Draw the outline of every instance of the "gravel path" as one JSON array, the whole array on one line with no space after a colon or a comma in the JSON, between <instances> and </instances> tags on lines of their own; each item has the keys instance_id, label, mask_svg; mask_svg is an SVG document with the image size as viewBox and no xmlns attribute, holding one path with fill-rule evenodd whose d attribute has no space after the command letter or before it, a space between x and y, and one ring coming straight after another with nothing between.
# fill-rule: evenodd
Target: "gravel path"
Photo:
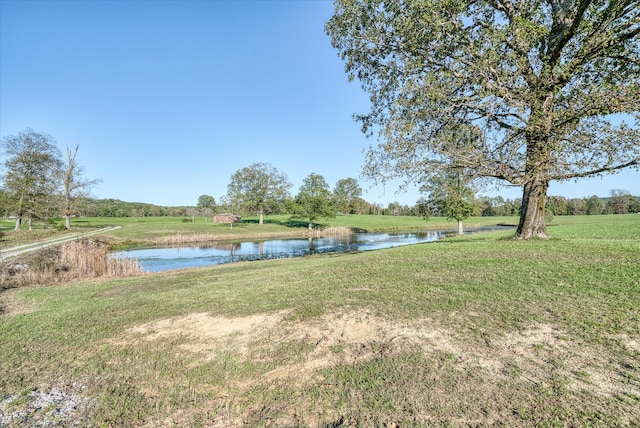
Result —
<instances>
[{"instance_id":1,"label":"gravel path","mask_svg":"<svg viewBox=\"0 0 640 428\"><path fill-rule=\"evenodd\" d=\"M85 232L72 234L61 237L56 237L32 243L15 246L14 247L4 248L0 250L0 261L4 260L31 252L33 252L41 249L90 236L101 234L118 229L122 226L110 226L90 232Z\"/></svg>"}]
</instances>

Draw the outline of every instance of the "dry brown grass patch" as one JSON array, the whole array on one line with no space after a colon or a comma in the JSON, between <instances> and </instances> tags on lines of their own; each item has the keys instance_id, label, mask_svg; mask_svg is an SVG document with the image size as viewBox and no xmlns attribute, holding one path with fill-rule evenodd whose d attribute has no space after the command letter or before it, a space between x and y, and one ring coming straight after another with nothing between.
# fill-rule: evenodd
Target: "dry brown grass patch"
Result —
<instances>
[{"instance_id":1,"label":"dry brown grass patch","mask_svg":"<svg viewBox=\"0 0 640 428\"><path fill-rule=\"evenodd\" d=\"M115 258L110 255L109 246L105 243L89 240L78 240L52 247L43 249L33 253L15 258L0 264L0 293L9 289L31 286L59 284L79 279L84 279L100 277L120 277L140 275L143 271L135 259Z\"/></svg>"},{"instance_id":2,"label":"dry brown grass patch","mask_svg":"<svg viewBox=\"0 0 640 428\"><path fill-rule=\"evenodd\" d=\"M32 312L34 307L32 304L26 302L18 296L16 296L18 290L14 289L11 289L0 292L0 317L5 316L12 316L20 314Z\"/></svg>"},{"instance_id":3,"label":"dry brown grass patch","mask_svg":"<svg viewBox=\"0 0 640 428\"><path fill-rule=\"evenodd\" d=\"M232 351L251 361L272 361L278 366L264 375L260 381L284 380L295 383L310 379L320 370L345 364L350 365L365 362L375 357L382 347L387 353L396 354L417 349L426 354L450 354L460 369L479 368L492 383L500 379L515 379L547 387L557 375L566 379L570 388L608 396L619 394L640 395L640 386L625 382L616 367L610 367L602 353L586 345L578 349L566 339L566 333L551 325L535 324L521 331L514 331L491 339L488 347L459 340L453 332L428 319L398 320L383 318L364 310L347 313L330 313L313 320L295 322L287 319L288 310L272 314L259 314L246 317L229 318L200 313L160 320L134 327L112 343L126 344L141 341L166 341L173 344L180 337L189 339L180 343L179 350L200 354L202 362L209 361L222 351ZM294 357L274 360L274 355L283 355L281 348L293 347L299 350ZM628 340L631 345L638 340Z\"/></svg>"},{"instance_id":4,"label":"dry brown grass patch","mask_svg":"<svg viewBox=\"0 0 640 428\"><path fill-rule=\"evenodd\" d=\"M242 237L221 233L222 234L208 233L194 233L190 234L177 234L160 237L149 243L159 246L171 246L208 243L225 242L231 242L242 238ZM288 232L284 232L280 231L276 232L260 232L251 234L251 239L254 240L269 239L288 236L299 236L303 233L297 230L293 230Z\"/></svg>"},{"instance_id":5,"label":"dry brown grass patch","mask_svg":"<svg viewBox=\"0 0 640 428\"><path fill-rule=\"evenodd\" d=\"M162 340L180 337L187 337L190 341L178 347L187 351L208 354L224 350L231 349L237 352L244 352L248 344L256 340L255 338L272 330L283 319L287 311L269 315L262 314L245 317L230 318L213 316L207 313L193 313L185 316L169 318L148 323L131 328L127 331L124 339L114 341L114 343L126 343L132 339L147 341Z\"/></svg>"},{"instance_id":6,"label":"dry brown grass patch","mask_svg":"<svg viewBox=\"0 0 640 428\"><path fill-rule=\"evenodd\" d=\"M106 276L110 277L121 276L130 276L142 274L143 272L137 261L132 259L110 257L109 250L105 245L88 240L66 243L61 246L60 261L63 268L69 271L70 276L83 278L95 276Z\"/></svg>"},{"instance_id":7,"label":"dry brown grass patch","mask_svg":"<svg viewBox=\"0 0 640 428\"><path fill-rule=\"evenodd\" d=\"M365 361L373 356L374 343L384 344L396 352L419 346L426 352L460 352L460 348L451 340L449 331L430 325L430 320L398 321L377 317L366 311L359 311L347 314L331 313L315 320L296 322L286 320L287 310L268 315L262 314L236 318L217 317L203 312L160 320L131 328L121 338L115 339L113 343L126 344L141 341L159 341L187 337L189 341L178 346L182 350L199 353L207 361L221 351L232 350L251 360L265 360L278 353L278 348L288 346L294 343L301 344L309 351L301 363L288 364L267 374L267 378L295 380L303 373L310 375L317 370L341 364L349 364Z\"/></svg>"},{"instance_id":8,"label":"dry brown grass patch","mask_svg":"<svg viewBox=\"0 0 640 428\"><path fill-rule=\"evenodd\" d=\"M327 228L309 231L309 230L305 231L305 236L310 237L323 237L342 236L346 236L351 235L354 233L352 228L346 227L327 227Z\"/></svg>"}]
</instances>

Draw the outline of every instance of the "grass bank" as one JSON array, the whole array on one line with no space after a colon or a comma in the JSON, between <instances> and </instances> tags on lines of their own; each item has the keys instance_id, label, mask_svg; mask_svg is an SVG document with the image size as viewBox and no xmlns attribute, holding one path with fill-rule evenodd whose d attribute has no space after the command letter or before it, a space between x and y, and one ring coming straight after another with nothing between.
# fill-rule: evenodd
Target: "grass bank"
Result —
<instances>
[{"instance_id":1,"label":"grass bank","mask_svg":"<svg viewBox=\"0 0 640 428\"><path fill-rule=\"evenodd\" d=\"M0 415L6 425L28 425L37 420L51 420L53 424L87 426L384 426L638 426L640 420L640 215L556 218L550 228L554 240L518 242L507 238L512 232L485 233L432 243L371 252L245 263L119 279L82 281L60 286L12 290L0 295L6 312L0 319ZM48 406L29 412L44 395L51 397Z\"/></svg>"}]
</instances>

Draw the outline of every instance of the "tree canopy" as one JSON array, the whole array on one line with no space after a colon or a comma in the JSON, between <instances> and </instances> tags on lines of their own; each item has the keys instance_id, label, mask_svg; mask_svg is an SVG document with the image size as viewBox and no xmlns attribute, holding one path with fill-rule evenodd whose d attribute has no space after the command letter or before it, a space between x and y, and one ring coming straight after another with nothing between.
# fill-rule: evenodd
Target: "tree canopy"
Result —
<instances>
[{"instance_id":1,"label":"tree canopy","mask_svg":"<svg viewBox=\"0 0 640 428\"><path fill-rule=\"evenodd\" d=\"M458 234L463 234L463 230L462 221L475 214L477 207L474 188L468 177L462 171L451 169L438 174L431 176L428 181L421 186L420 191L429 194L428 204L434 206L449 219L455 219L458 223Z\"/></svg>"},{"instance_id":2,"label":"tree canopy","mask_svg":"<svg viewBox=\"0 0 640 428\"><path fill-rule=\"evenodd\" d=\"M358 200L362 195L362 189L355 178L347 178L338 180L333 191L333 199L337 210L345 214L348 214L356 210L355 206Z\"/></svg>"},{"instance_id":3,"label":"tree canopy","mask_svg":"<svg viewBox=\"0 0 640 428\"><path fill-rule=\"evenodd\" d=\"M334 16L327 22L326 29L343 59L350 79L358 79L370 95L371 112L357 116L368 136L377 131L380 143L370 147L363 173L378 182L402 176L406 183L424 181L424 177L449 168L465 168L477 176L500 180L523 188L522 207L517 237L548 237L544 217L547 190L550 182L599 175L638 165L640 161L640 2L636 0L544 0L515 2L511 0L426 0L420 1L336 0ZM459 144L462 127L467 143Z\"/></svg>"},{"instance_id":4,"label":"tree canopy","mask_svg":"<svg viewBox=\"0 0 640 428\"><path fill-rule=\"evenodd\" d=\"M55 204L54 196L59 187L63 164L60 151L56 146L52 136L28 129L16 135L4 137L2 141L2 150L8 157L5 162L6 174L4 178L4 186L7 193L7 200L16 217L15 231L19 231L24 217L30 222L33 218L38 218L47 221Z\"/></svg>"},{"instance_id":5,"label":"tree canopy","mask_svg":"<svg viewBox=\"0 0 640 428\"><path fill-rule=\"evenodd\" d=\"M293 209L295 215L309 220L308 228L312 229L314 220L319 217L325 217L334 218L336 213L334 204L332 202L332 195L329 186L322 175L312 173L304 179L301 187L294 200Z\"/></svg>"},{"instance_id":6,"label":"tree canopy","mask_svg":"<svg viewBox=\"0 0 640 428\"><path fill-rule=\"evenodd\" d=\"M236 171L231 177L227 193L228 199L233 206L238 206L243 210L247 212L259 215L259 224L263 224L265 213L283 203L289 196L289 190L292 186L288 179L286 174L280 172L269 163L259 162Z\"/></svg>"},{"instance_id":7,"label":"tree canopy","mask_svg":"<svg viewBox=\"0 0 640 428\"><path fill-rule=\"evenodd\" d=\"M216 207L216 202L214 197L210 195L203 194L198 197L197 204L197 208L207 208L212 209Z\"/></svg>"}]
</instances>

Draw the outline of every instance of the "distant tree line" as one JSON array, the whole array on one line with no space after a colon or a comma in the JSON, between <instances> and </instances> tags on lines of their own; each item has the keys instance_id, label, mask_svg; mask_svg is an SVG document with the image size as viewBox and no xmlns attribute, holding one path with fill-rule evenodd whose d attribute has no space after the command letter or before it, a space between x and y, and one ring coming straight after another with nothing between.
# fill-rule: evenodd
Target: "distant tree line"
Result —
<instances>
[{"instance_id":1,"label":"distant tree line","mask_svg":"<svg viewBox=\"0 0 640 428\"><path fill-rule=\"evenodd\" d=\"M578 198L568 199L561 196L551 196L547 204L547 209L555 215L588 215L613 214L640 213L640 198L632 195L627 190L614 189L610 191L610 196L605 198L601 198L595 195L587 198Z\"/></svg>"},{"instance_id":2,"label":"distant tree line","mask_svg":"<svg viewBox=\"0 0 640 428\"><path fill-rule=\"evenodd\" d=\"M210 217L218 213L234 212L244 215L253 215L254 213L239 209L233 209L224 196L218 204L213 196L207 195L200 195L196 206L160 206L146 203L128 202L115 199L98 199L82 198L76 202L78 216L105 217L187 216ZM596 215L633 213L640 212L640 197L632 195L626 191L614 190L615 195L604 197L566 198L562 196L550 196L547 208L554 216L571 215ZM336 200L336 214L387 215L401 216L446 217L446 207L429 197L423 197L412 206L395 201L384 206L376 203L370 203L361 198L351 201L347 209L343 206L338 206ZM506 199L501 196L482 196L474 199L471 216L518 216L521 205L521 199ZM292 214L293 198L283 200L281 206L272 207L267 213L275 215ZM4 194L0 190L0 206L5 206L1 202ZM209 203L200 203L203 196Z\"/></svg>"},{"instance_id":3,"label":"distant tree line","mask_svg":"<svg viewBox=\"0 0 640 428\"><path fill-rule=\"evenodd\" d=\"M478 189L467 179L468 175L450 171L432 177L421 186L420 191L423 195L413 206L394 202L384 206L362 200L362 189L355 178L339 179L332 191L321 175L311 173L305 180L297 195L293 196L287 191L293 186L287 180L286 175L266 163L255 163L232 174L227 193L222 198L218 206L213 197L204 194L199 198L198 207L203 199L208 201L207 209L216 212L224 211L248 215L281 214L295 214L308 218L324 211L324 216L343 214L391 215L400 216L443 216L460 221L470 216L520 216L522 207L521 199L505 199L501 197L476 196ZM561 196L550 196L546 211L553 215L578 215L619 214L640 212L640 198L632 195L627 190L611 190L609 197L601 198L597 196L568 199ZM318 199L312 201L316 208L311 210L302 208L311 193Z\"/></svg>"},{"instance_id":4,"label":"distant tree line","mask_svg":"<svg viewBox=\"0 0 640 428\"><path fill-rule=\"evenodd\" d=\"M640 213L640 197L631 194L625 190L614 189L610 191L610 197L593 196L581 198L568 198L561 196L549 196L547 201L546 210L555 216L572 215L594 215ZM501 196L488 197L483 196L476 199L476 205L472 215L477 216L518 216L521 209L521 199L506 199ZM445 210L436 204L429 204L430 214L436 216L445 216Z\"/></svg>"}]
</instances>

